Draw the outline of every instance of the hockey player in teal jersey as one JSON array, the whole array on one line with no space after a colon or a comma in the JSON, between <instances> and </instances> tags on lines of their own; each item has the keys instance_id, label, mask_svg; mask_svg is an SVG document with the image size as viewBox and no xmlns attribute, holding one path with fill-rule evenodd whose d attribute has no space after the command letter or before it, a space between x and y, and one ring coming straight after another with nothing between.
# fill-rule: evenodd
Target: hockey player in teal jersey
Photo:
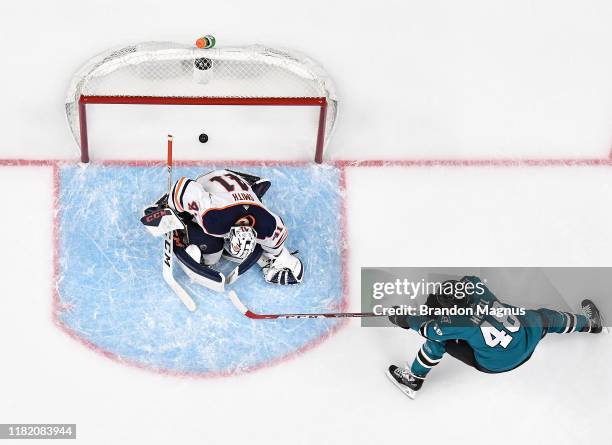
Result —
<instances>
[{"instance_id":1,"label":"hockey player in teal jersey","mask_svg":"<svg viewBox=\"0 0 612 445\"><path fill-rule=\"evenodd\" d=\"M478 277L471 276L445 282L441 288L448 289L449 284L452 291L429 295L426 305L434 315L393 315L388 318L392 323L406 329L413 329L426 339L409 368L404 368L392 365L388 368L387 374L391 381L407 395L413 399L431 369L437 365L446 353L482 372L489 373L501 373L517 368L530 358L541 339L548 333L562 333L581 332L602 333L602 320L598 309L591 300L582 301L583 314L575 314L547 309L525 310L500 302ZM435 311L444 312L444 308L469 308L465 315L435 315Z\"/></svg>"}]
</instances>

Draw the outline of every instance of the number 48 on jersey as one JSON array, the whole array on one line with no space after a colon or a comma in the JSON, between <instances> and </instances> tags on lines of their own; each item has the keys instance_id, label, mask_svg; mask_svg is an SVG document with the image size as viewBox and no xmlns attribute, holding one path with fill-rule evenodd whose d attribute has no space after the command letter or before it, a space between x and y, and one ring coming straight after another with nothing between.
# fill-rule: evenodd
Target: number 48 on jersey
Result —
<instances>
[{"instance_id":1,"label":"number 48 on jersey","mask_svg":"<svg viewBox=\"0 0 612 445\"><path fill-rule=\"evenodd\" d=\"M480 327L486 346L495 347L499 345L505 349L511 342L513 338L510 334L518 331L521 327L520 322L518 319L508 314L504 315L494 315L496 311L493 311L492 317L504 326L501 330L496 328L488 321L483 322ZM497 300L493 304L493 309L498 310L504 308Z\"/></svg>"}]
</instances>

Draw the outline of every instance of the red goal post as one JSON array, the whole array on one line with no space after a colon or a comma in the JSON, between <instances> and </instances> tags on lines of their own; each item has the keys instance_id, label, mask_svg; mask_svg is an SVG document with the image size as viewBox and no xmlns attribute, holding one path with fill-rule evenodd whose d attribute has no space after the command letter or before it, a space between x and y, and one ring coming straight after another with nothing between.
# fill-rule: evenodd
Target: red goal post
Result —
<instances>
[{"instance_id":1,"label":"red goal post","mask_svg":"<svg viewBox=\"0 0 612 445\"><path fill-rule=\"evenodd\" d=\"M161 105L218 106L307 106L319 108L314 159L318 163L323 162L323 153L333 131L337 115L338 105L332 82L321 66L305 55L256 45L243 47L204 49L168 42L147 42L106 52L92 59L75 74L68 91L66 102L66 114L73 135L80 148L82 162L89 162L91 149L88 134L87 106L91 104Z\"/></svg>"}]
</instances>

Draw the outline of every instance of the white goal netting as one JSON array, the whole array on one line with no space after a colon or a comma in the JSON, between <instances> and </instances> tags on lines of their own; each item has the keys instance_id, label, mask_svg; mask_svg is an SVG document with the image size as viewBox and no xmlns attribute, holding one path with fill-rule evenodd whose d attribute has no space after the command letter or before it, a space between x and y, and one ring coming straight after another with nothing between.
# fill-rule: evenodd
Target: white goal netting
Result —
<instances>
[{"instance_id":1,"label":"white goal netting","mask_svg":"<svg viewBox=\"0 0 612 445\"><path fill-rule=\"evenodd\" d=\"M328 141L333 131L337 113L337 100L332 81L323 68L307 56L291 51L273 49L258 45L239 47L200 49L194 46L168 42L145 42L105 52L88 61L73 77L68 90L65 103L66 115L75 140L82 150L83 136L81 132L87 129L80 120L79 106L84 98L95 97L98 103L115 103L112 98L124 98L129 104L150 103L152 98L158 98L158 103L181 103L176 98L220 98L233 99L232 105L240 105L242 100L256 106L256 98L289 99L287 105L302 105L299 99L316 98L323 99L326 107L324 141Z\"/></svg>"}]
</instances>

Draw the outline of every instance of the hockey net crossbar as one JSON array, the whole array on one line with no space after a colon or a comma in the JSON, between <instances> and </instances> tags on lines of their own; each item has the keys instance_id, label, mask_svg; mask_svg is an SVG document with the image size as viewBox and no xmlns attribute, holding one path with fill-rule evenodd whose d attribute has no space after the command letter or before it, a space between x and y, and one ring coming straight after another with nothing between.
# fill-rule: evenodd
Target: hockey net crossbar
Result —
<instances>
[{"instance_id":1,"label":"hockey net crossbar","mask_svg":"<svg viewBox=\"0 0 612 445\"><path fill-rule=\"evenodd\" d=\"M144 96L89 96L81 95L79 102L83 104L136 104L167 105L226 105L230 106L234 105L291 106L326 106L327 102L326 98L276 97L254 97L250 98L216 97L166 97Z\"/></svg>"}]
</instances>

